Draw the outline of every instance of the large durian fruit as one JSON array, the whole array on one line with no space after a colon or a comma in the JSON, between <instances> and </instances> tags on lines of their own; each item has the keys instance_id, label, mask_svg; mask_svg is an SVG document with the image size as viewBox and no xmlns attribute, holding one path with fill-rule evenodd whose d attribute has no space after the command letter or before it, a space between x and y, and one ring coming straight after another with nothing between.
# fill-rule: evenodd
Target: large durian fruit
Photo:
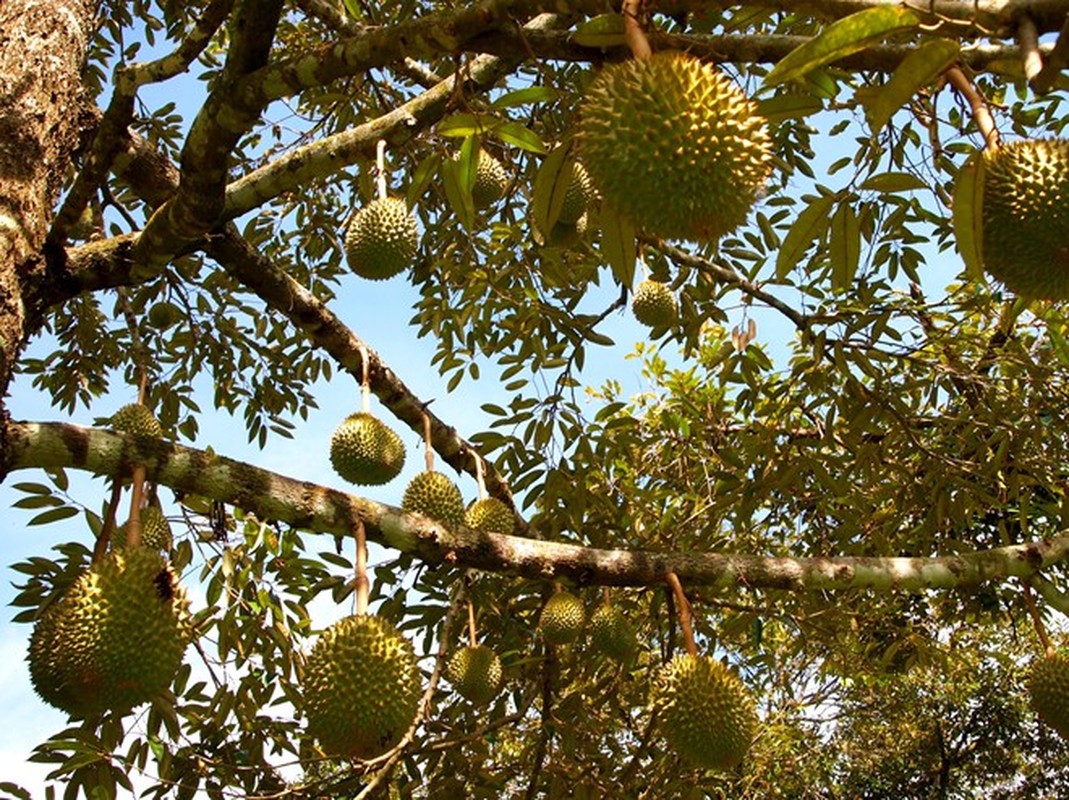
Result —
<instances>
[{"instance_id":1,"label":"large durian fruit","mask_svg":"<svg viewBox=\"0 0 1069 800\"><path fill-rule=\"evenodd\" d=\"M169 686L179 668L192 632L187 600L167 561L152 548L138 547L128 551L113 550L81 574L59 600L46 608L38 619L31 636L28 659L32 684L39 695L48 703L72 715L85 716L109 710L126 711L161 694Z\"/></svg>"},{"instance_id":2,"label":"large durian fruit","mask_svg":"<svg viewBox=\"0 0 1069 800\"><path fill-rule=\"evenodd\" d=\"M1069 298L1069 140L1029 140L1006 144L983 153L982 232L982 258L985 269L1017 294L1030 299L1061 300Z\"/></svg>"},{"instance_id":3,"label":"large durian fruit","mask_svg":"<svg viewBox=\"0 0 1069 800\"><path fill-rule=\"evenodd\" d=\"M743 223L767 180L771 159L771 141L764 118L756 114L756 107L731 80L710 65L681 52L663 51L646 58L606 66L590 85L581 104L578 137L581 159L603 201L649 233L668 239L714 241Z\"/></svg>"},{"instance_id":4,"label":"large durian fruit","mask_svg":"<svg viewBox=\"0 0 1069 800\"><path fill-rule=\"evenodd\" d=\"M373 415L366 412L357 412L348 416L333 433L330 446L330 458L332 466L342 478L359 485L379 485L387 483L399 474L405 462L405 449L402 441L396 433Z\"/></svg>"},{"instance_id":5,"label":"large durian fruit","mask_svg":"<svg viewBox=\"0 0 1069 800\"><path fill-rule=\"evenodd\" d=\"M510 535L514 533L515 527L515 516L512 510L502 501L493 497L486 497L472 503L465 513L464 523L468 527L486 532Z\"/></svg>"},{"instance_id":6,"label":"large durian fruit","mask_svg":"<svg viewBox=\"0 0 1069 800\"><path fill-rule=\"evenodd\" d=\"M661 731L670 745L683 760L696 767L723 770L737 765L745 756L752 742L757 722L753 701L739 678L721 662L713 658L686 654L677 656L662 669L655 680L651 697L651 707L657 714Z\"/></svg>"},{"instance_id":7,"label":"large durian fruit","mask_svg":"<svg viewBox=\"0 0 1069 800\"><path fill-rule=\"evenodd\" d=\"M374 200L356 213L349 224L344 243L348 265L355 274L371 280L383 280L393 277L408 268L415 258L419 244L419 235L417 223L403 199L388 197Z\"/></svg>"},{"instance_id":8,"label":"large durian fruit","mask_svg":"<svg viewBox=\"0 0 1069 800\"><path fill-rule=\"evenodd\" d=\"M150 410L144 405L134 403L121 406L110 418L108 424L113 430L124 433L155 437L159 438L163 436L162 426Z\"/></svg>"},{"instance_id":9,"label":"large durian fruit","mask_svg":"<svg viewBox=\"0 0 1069 800\"><path fill-rule=\"evenodd\" d=\"M507 190L509 180L508 175L503 165L494 156L480 149L476 169L475 178L472 188L472 195L473 203L476 209L485 209L502 198Z\"/></svg>"},{"instance_id":10,"label":"large durian fruit","mask_svg":"<svg viewBox=\"0 0 1069 800\"><path fill-rule=\"evenodd\" d=\"M398 743L415 719L421 691L420 673L411 643L401 635L391 623L380 617L362 614L345 618L323 631L308 657L302 678L303 709L308 721L308 730L319 742L324 751L330 755L360 759L370 759L382 754Z\"/></svg>"},{"instance_id":11,"label":"large durian fruit","mask_svg":"<svg viewBox=\"0 0 1069 800\"><path fill-rule=\"evenodd\" d=\"M450 682L458 693L476 705L485 705L496 697L501 685L503 674L501 662L494 650L485 645L475 645L461 648L455 652L448 663L446 673Z\"/></svg>"},{"instance_id":12,"label":"large durian fruit","mask_svg":"<svg viewBox=\"0 0 1069 800\"><path fill-rule=\"evenodd\" d=\"M624 614L615 606L605 601L598 607L590 619L590 641L594 647L608 657L620 662L626 662L637 649L637 639L634 628Z\"/></svg>"},{"instance_id":13,"label":"large durian fruit","mask_svg":"<svg viewBox=\"0 0 1069 800\"><path fill-rule=\"evenodd\" d=\"M543 607L539 621L539 628L545 641L550 644L561 645L575 641L581 635L586 619L585 606L580 598L568 592L561 591L552 595Z\"/></svg>"},{"instance_id":14,"label":"large durian fruit","mask_svg":"<svg viewBox=\"0 0 1069 800\"><path fill-rule=\"evenodd\" d=\"M435 471L425 471L415 476L406 488L402 498L402 507L405 511L419 513L443 523L451 529L458 527L463 523L465 514L463 498L459 489L446 475Z\"/></svg>"},{"instance_id":15,"label":"large durian fruit","mask_svg":"<svg viewBox=\"0 0 1069 800\"><path fill-rule=\"evenodd\" d=\"M1036 660L1032 666L1028 682L1028 688L1031 704L1036 713L1062 737L1069 740L1069 658L1059 653Z\"/></svg>"}]
</instances>

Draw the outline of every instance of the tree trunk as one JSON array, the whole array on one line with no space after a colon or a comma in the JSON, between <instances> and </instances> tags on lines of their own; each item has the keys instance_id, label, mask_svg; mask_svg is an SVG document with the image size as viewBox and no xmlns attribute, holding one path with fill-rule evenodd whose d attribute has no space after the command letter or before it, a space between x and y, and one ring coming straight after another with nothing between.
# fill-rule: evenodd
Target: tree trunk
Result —
<instances>
[{"instance_id":1,"label":"tree trunk","mask_svg":"<svg viewBox=\"0 0 1069 800\"><path fill-rule=\"evenodd\" d=\"M30 325L40 310L28 306L31 286L44 275L46 237L53 210L81 135L85 110L93 99L86 97L81 77L88 46L96 21L98 0L3 0L0 4L0 419L6 416L4 402L17 361L31 332ZM8 446L0 438L0 481L7 472Z\"/></svg>"}]
</instances>

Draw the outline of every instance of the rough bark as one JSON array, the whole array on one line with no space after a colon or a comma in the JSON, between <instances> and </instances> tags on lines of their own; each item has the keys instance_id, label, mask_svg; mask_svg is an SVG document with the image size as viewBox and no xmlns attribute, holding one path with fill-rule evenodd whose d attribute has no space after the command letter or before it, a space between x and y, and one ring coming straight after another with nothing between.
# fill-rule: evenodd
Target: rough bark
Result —
<instances>
[{"instance_id":1,"label":"rough bark","mask_svg":"<svg viewBox=\"0 0 1069 800\"><path fill-rule=\"evenodd\" d=\"M4 0L0 5L0 399L5 396L35 311L26 301L30 284L40 280L46 267L42 253L49 224L65 176L87 120L88 101L80 77L98 8L95 0ZM6 442L0 433L0 480L5 473Z\"/></svg>"}]
</instances>

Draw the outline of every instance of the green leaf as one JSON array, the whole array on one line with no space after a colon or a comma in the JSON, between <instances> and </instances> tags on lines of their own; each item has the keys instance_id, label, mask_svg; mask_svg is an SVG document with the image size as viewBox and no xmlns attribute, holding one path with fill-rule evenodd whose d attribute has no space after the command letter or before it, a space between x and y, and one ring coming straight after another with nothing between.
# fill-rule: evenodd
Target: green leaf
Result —
<instances>
[{"instance_id":1,"label":"green leaf","mask_svg":"<svg viewBox=\"0 0 1069 800\"><path fill-rule=\"evenodd\" d=\"M601 253L610 266L615 280L621 285L630 287L634 280L636 257L636 232L633 224L606 204L603 204L601 219L602 236L601 241Z\"/></svg>"},{"instance_id":2,"label":"green leaf","mask_svg":"<svg viewBox=\"0 0 1069 800\"><path fill-rule=\"evenodd\" d=\"M860 261L860 228L857 217L850 202L843 201L832 218L829 243L829 256L831 260L832 289L837 292L848 290L854 281Z\"/></svg>"},{"instance_id":3,"label":"green leaf","mask_svg":"<svg viewBox=\"0 0 1069 800\"><path fill-rule=\"evenodd\" d=\"M770 87L804 76L807 72L861 50L891 34L917 27L921 21L915 13L901 6L882 5L860 11L839 20L826 27L822 33L792 51L779 61L766 77L763 86Z\"/></svg>"},{"instance_id":4,"label":"green leaf","mask_svg":"<svg viewBox=\"0 0 1069 800\"><path fill-rule=\"evenodd\" d=\"M422 160L413 172L406 191L406 202L410 208L414 207L435 174L439 172L442 159L440 153L432 153Z\"/></svg>"},{"instance_id":5,"label":"green leaf","mask_svg":"<svg viewBox=\"0 0 1069 800\"><path fill-rule=\"evenodd\" d=\"M800 213L786 235L777 256L776 273L778 280L784 280L791 271L799 263L814 240L821 236L829 225L829 212L836 199L834 195L821 195L810 202L809 206Z\"/></svg>"},{"instance_id":6,"label":"green leaf","mask_svg":"<svg viewBox=\"0 0 1069 800\"><path fill-rule=\"evenodd\" d=\"M510 121L500 123L492 132L496 137L507 144L511 144L523 150L539 154L547 153L548 149L540 137L535 132L519 123Z\"/></svg>"},{"instance_id":7,"label":"green leaf","mask_svg":"<svg viewBox=\"0 0 1069 800\"><path fill-rule=\"evenodd\" d=\"M823 110L824 104L820 98L806 93L789 93L761 100L757 104L757 112L771 123L782 121L788 119L805 117Z\"/></svg>"},{"instance_id":8,"label":"green leaf","mask_svg":"<svg viewBox=\"0 0 1069 800\"><path fill-rule=\"evenodd\" d=\"M462 113L444 118L436 127L436 131L439 135L455 137L469 137L474 135L490 133L502 124L502 120L492 115L484 114Z\"/></svg>"},{"instance_id":9,"label":"green leaf","mask_svg":"<svg viewBox=\"0 0 1069 800\"><path fill-rule=\"evenodd\" d=\"M559 92L552 87L540 85L526 87L509 92L499 97L490 104L495 108L507 108L543 102L551 102L557 99Z\"/></svg>"},{"instance_id":10,"label":"green leaf","mask_svg":"<svg viewBox=\"0 0 1069 800\"><path fill-rule=\"evenodd\" d=\"M581 46L603 48L626 45L625 23L622 15L614 13L606 13L594 17L579 25L571 36L573 42Z\"/></svg>"},{"instance_id":11,"label":"green leaf","mask_svg":"<svg viewBox=\"0 0 1069 800\"><path fill-rule=\"evenodd\" d=\"M350 16L356 19L362 19L362 12L360 6L359 0L343 0L346 9Z\"/></svg>"},{"instance_id":12,"label":"green leaf","mask_svg":"<svg viewBox=\"0 0 1069 800\"><path fill-rule=\"evenodd\" d=\"M553 150L543 161L536 175L532 191L532 222L535 229L548 241L550 231L558 219L571 173L569 155L570 143L565 143Z\"/></svg>"},{"instance_id":13,"label":"green leaf","mask_svg":"<svg viewBox=\"0 0 1069 800\"><path fill-rule=\"evenodd\" d=\"M878 133L890 121L891 117L913 97L919 90L928 85L960 56L960 43L944 39L936 39L924 43L905 57L885 85L878 87L867 87L864 93L859 90L857 94L864 107L866 118L873 133Z\"/></svg>"},{"instance_id":14,"label":"green leaf","mask_svg":"<svg viewBox=\"0 0 1069 800\"><path fill-rule=\"evenodd\" d=\"M447 201L465 228L470 230L475 228L475 209L472 197L472 187L474 183L478 153L477 138L469 137L464 143L457 158L445 158L441 164L441 174Z\"/></svg>"},{"instance_id":15,"label":"green leaf","mask_svg":"<svg viewBox=\"0 0 1069 800\"><path fill-rule=\"evenodd\" d=\"M891 171L871 176L861 184L860 189L891 193L900 192L914 191L926 188L927 184L916 176L909 173Z\"/></svg>"},{"instance_id":16,"label":"green leaf","mask_svg":"<svg viewBox=\"0 0 1069 800\"><path fill-rule=\"evenodd\" d=\"M982 215L984 172L984 163L982 151L975 151L959 170L955 183L952 222L957 246L965 264L967 277L971 280L981 280L983 275L982 244Z\"/></svg>"}]
</instances>

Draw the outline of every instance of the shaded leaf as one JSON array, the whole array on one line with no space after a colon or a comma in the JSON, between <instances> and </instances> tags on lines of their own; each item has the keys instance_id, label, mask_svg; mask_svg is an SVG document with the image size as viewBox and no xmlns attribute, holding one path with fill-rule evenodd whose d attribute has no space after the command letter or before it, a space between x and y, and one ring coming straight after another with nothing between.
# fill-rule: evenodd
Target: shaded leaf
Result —
<instances>
[{"instance_id":1,"label":"shaded leaf","mask_svg":"<svg viewBox=\"0 0 1069 800\"><path fill-rule=\"evenodd\" d=\"M879 87L873 87L864 93L858 92L864 106L866 118L873 133L877 133L890 121L891 117L913 97L919 90L928 85L944 70L957 59L960 53L960 43L944 39L936 39L924 43L905 57L886 84Z\"/></svg>"},{"instance_id":2,"label":"shaded leaf","mask_svg":"<svg viewBox=\"0 0 1069 800\"><path fill-rule=\"evenodd\" d=\"M955 182L952 222L958 249L966 266L966 274L970 280L981 280L983 273L982 246L982 217L984 166L982 151L975 151L960 169Z\"/></svg>"},{"instance_id":3,"label":"shaded leaf","mask_svg":"<svg viewBox=\"0 0 1069 800\"><path fill-rule=\"evenodd\" d=\"M800 213L786 235L777 256L776 273L778 280L783 280L801 260L812 243L826 231L829 224L829 212L836 199L834 195L821 195L810 202L809 206Z\"/></svg>"},{"instance_id":4,"label":"shaded leaf","mask_svg":"<svg viewBox=\"0 0 1069 800\"><path fill-rule=\"evenodd\" d=\"M831 260L832 288L836 291L843 291L849 289L853 282L859 265L861 245L860 228L857 217L850 202L842 202L832 217L829 244L829 256Z\"/></svg>"},{"instance_id":5,"label":"shaded leaf","mask_svg":"<svg viewBox=\"0 0 1069 800\"><path fill-rule=\"evenodd\" d=\"M631 221L603 204L601 222L602 227L601 248L603 256L610 266L615 280L624 287L633 284L636 259L636 234L634 226Z\"/></svg>"},{"instance_id":6,"label":"shaded leaf","mask_svg":"<svg viewBox=\"0 0 1069 800\"><path fill-rule=\"evenodd\" d=\"M573 42L582 46L605 48L620 46L626 44L625 25L623 15L614 13L606 13L594 17L579 25L571 36Z\"/></svg>"},{"instance_id":7,"label":"shaded leaf","mask_svg":"<svg viewBox=\"0 0 1069 800\"><path fill-rule=\"evenodd\" d=\"M919 190L926 188L927 184L916 176L909 173L899 172L885 172L870 177L861 184L860 189L884 192L902 192Z\"/></svg>"}]
</instances>

